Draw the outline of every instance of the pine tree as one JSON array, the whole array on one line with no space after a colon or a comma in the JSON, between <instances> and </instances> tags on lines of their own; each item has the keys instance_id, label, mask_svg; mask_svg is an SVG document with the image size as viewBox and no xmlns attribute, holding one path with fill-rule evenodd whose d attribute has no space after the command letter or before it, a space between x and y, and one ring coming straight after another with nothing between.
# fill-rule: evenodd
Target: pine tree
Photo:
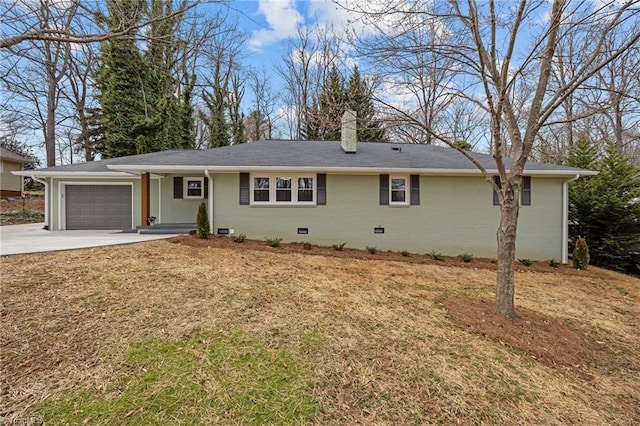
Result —
<instances>
[{"instance_id":1,"label":"pine tree","mask_svg":"<svg viewBox=\"0 0 640 426\"><path fill-rule=\"evenodd\" d=\"M356 111L357 117L357 135L358 141L369 142L381 142L386 140L385 136L385 132L380 123L375 117L375 110L372 99L372 92L366 81L361 78L358 67L355 65L348 85L348 93L347 108Z\"/></svg>"},{"instance_id":2,"label":"pine tree","mask_svg":"<svg viewBox=\"0 0 640 426\"><path fill-rule=\"evenodd\" d=\"M589 146L588 142L580 138L569 156L568 165L592 169L599 172L597 176L583 177L570 185L569 201L570 235L574 240L581 235L589 241L591 261L597 265L629 271L640 271L640 266L633 257L633 252L640 250L640 174L640 170L621 154L617 145L613 143L608 144L602 159L596 158L594 149Z\"/></svg>"},{"instance_id":3,"label":"pine tree","mask_svg":"<svg viewBox=\"0 0 640 426\"><path fill-rule=\"evenodd\" d=\"M142 64L142 59L133 39L110 39L102 43L102 66L98 75L98 84L101 90L100 100L104 125L104 147L103 158L110 158L119 157L138 153L136 142L139 135L139 115L143 108L141 89L145 78L142 74L145 69ZM110 30L128 26L141 20L141 13L140 2L115 1L108 4L110 15L107 21Z\"/></svg>"}]
</instances>

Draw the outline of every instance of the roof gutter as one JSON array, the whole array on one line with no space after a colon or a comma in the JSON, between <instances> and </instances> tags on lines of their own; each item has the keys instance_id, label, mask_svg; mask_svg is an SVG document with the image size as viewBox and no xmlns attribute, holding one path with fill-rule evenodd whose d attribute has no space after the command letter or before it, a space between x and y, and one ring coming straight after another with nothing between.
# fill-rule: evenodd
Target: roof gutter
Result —
<instances>
[{"instance_id":1,"label":"roof gutter","mask_svg":"<svg viewBox=\"0 0 640 426\"><path fill-rule=\"evenodd\" d=\"M416 174L438 176L484 176L479 169L444 169L422 168L397 168L365 167L351 167L281 166L212 166L200 165L196 166L164 165L107 165L110 170L130 173L135 172L168 173L198 173L209 172L227 173L250 172L303 172L349 174L385 174L389 173ZM561 177L574 176L576 171L550 170L528 170L524 174L530 176ZM582 171L581 175L594 175L598 172ZM487 174L497 174L498 170L488 169Z\"/></svg>"}]
</instances>

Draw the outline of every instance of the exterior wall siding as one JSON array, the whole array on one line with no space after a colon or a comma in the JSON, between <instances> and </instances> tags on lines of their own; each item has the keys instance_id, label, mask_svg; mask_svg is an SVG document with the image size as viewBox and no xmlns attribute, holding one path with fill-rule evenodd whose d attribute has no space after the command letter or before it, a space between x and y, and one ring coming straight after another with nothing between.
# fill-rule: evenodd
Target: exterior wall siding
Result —
<instances>
[{"instance_id":1,"label":"exterior wall siding","mask_svg":"<svg viewBox=\"0 0 640 426\"><path fill-rule=\"evenodd\" d=\"M484 179L479 177L420 177L421 204L417 206L379 206L379 175L365 176L327 175L327 206L240 206L238 200L239 174L216 174L213 178L214 191L213 200L214 215L213 231L222 228L234 229L235 234L245 233L250 239L282 238L286 241L306 241L323 246L346 242L348 247L359 248L374 246L382 250L406 251L417 253L427 253L434 250L451 256L465 252L484 257L496 257L496 231L499 221L499 208L492 205L492 188ZM521 207L517 246L518 257L536 259L561 258L562 179L544 178L532 178L532 205ZM297 235L297 228L309 228L309 235ZM374 227L384 227L384 234L374 234Z\"/></svg>"},{"instance_id":2,"label":"exterior wall siding","mask_svg":"<svg viewBox=\"0 0 640 426\"><path fill-rule=\"evenodd\" d=\"M10 172L22 170L22 164L2 159L2 169L1 180L0 178L2 195L13 196L21 196L23 187L22 185L23 177L14 175Z\"/></svg>"},{"instance_id":3,"label":"exterior wall siding","mask_svg":"<svg viewBox=\"0 0 640 426\"><path fill-rule=\"evenodd\" d=\"M207 199L199 199L173 198L173 176L181 176L185 178L192 177L200 178L204 175L192 174L194 175L182 174L176 175L172 174L168 174L160 180L161 189L160 193L162 208L160 216L155 215L160 218L158 223L195 223L199 204Z\"/></svg>"}]
</instances>

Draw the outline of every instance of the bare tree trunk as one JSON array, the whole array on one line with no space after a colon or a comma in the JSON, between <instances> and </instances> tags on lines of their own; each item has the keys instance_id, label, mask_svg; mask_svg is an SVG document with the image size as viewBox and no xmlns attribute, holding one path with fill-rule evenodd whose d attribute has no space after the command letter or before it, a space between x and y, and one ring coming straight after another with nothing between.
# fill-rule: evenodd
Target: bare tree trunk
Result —
<instances>
[{"instance_id":1,"label":"bare tree trunk","mask_svg":"<svg viewBox=\"0 0 640 426\"><path fill-rule=\"evenodd\" d=\"M53 75L48 72L48 81L47 104L45 142L47 167L54 167L56 164L56 115L57 100L56 98L58 86L58 82Z\"/></svg>"},{"instance_id":2,"label":"bare tree trunk","mask_svg":"<svg viewBox=\"0 0 640 426\"><path fill-rule=\"evenodd\" d=\"M515 316L514 293L515 295L514 265L516 257L516 232L519 210L519 203L518 188L514 188L511 184L505 184L502 193L500 223L497 232L497 251L498 263L496 293L494 311L499 315L513 319Z\"/></svg>"}]
</instances>

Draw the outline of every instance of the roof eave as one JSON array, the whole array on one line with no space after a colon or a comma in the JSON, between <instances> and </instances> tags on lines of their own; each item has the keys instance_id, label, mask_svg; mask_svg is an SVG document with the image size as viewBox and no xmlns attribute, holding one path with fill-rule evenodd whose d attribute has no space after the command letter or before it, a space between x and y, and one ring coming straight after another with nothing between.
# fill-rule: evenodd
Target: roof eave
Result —
<instances>
[{"instance_id":1,"label":"roof eave","mask_svg":"<svg viewBox=\"0 0 640 426\"><path fill-rule=\"evenodd\" d=\"M206 170L210 172L230 173L247 172L303 172L349 174L377 174L384 173L413 174L440 176L483 176L482 172L477 169L445 169L423 168L391 168L369 167L322 167L300 166L217 166L157 165L107 165L109 169L134 174L145 172L162 174L171 173L202 173ZM525 170L524 174L529 176L552 177L567 177L597 175L596 171L580 170ZM487 174L498 174L497 169L486 169Z\"/></svg>"}]
</instances>

